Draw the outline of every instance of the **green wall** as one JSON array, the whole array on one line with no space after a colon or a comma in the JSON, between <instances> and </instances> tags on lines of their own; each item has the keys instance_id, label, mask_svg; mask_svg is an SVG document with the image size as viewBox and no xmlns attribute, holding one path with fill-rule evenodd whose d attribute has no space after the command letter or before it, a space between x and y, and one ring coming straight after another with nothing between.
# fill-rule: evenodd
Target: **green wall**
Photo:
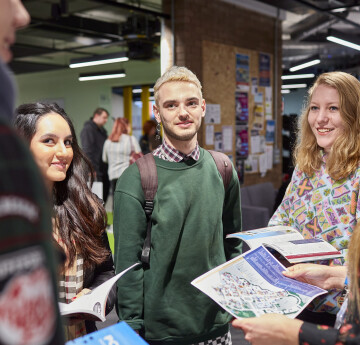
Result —
<instances>
[{"instance_id":1,"label":"green wall","mask_svg":"<svg viewBox=\"0 0 360 345\"><path fill-rule=\"evenodd\" d=\"M65 69L47 72L24 74L16 76L18 90L17 105L47 99L64 99L64 106L66 111L73 121L78 138L83 125L91 116L95 108L100 106L107 109L111 112L112 108L111 99L111 93L112 87L119 86L153 84L160 75L160 60L156 59L148 62L140 61L131 61L124 63L121 67L112 65L100 66L77 69ZM125 68L126 72L126 78L93 81L78 81L78 77L79 73L113 70L121 68ZM112 121L108 121L106 127L109 133L112 125Z\"/></svg>"}]
</instances>

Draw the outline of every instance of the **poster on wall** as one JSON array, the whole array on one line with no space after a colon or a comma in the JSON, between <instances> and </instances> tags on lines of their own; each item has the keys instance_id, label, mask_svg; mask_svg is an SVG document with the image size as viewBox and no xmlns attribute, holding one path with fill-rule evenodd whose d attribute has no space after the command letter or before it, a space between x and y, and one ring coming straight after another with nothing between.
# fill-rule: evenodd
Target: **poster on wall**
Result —
<instances>
[{"instance_id":1,"label":"poster on wall","mask_svg":"<svg viewBox=\"0 0 360 345\"><path fill-rule=\"evenodd\" d=\"M206 104L206 112L204 122L205 120L205 124L220 124L221 122L221 111L220 104Z\"/></svg>"},{"instance_id":2,"label":"poster on wall","mask_svg":"<svg viewBox=\"0 0 360 345\"><path fill-rule=\"evenodd\" d=\"M265 134L266 139L266 143L274 143L275 141L275 121L273 120L267 120L266 123L266 136Z\"/></svg>"},{"instance_id":3,"label":"poster on wall","mask_svg":"<svg viewBox=\"0 0 360 345\"><path fill-rule=\"evenodd\" d=\"M235 95L235 99L236 109L235 114L236 112L236 125L243 124L247 124L248 122L249 115L248 104L248 94L244 92L236 92Z\"/></svg>"},{"instance_id":4,"label":"poster on wall","mask_svg":"<svg viewBox=\"0 0 360 345\"><path fill-rule=\"evenodd\" d=\"M272 87L266 87L265 90L265 115L266 119L271 120L272 118Z\"/></svg>"},{"instance_id":5,"label":"poster on wall","mask_svg":"<svg viewBox=\"0 0 360 345\"><path fill-rule=\"evenodd\" d=\"M259 104L256 104L255 106L253 119L252 128L256 130L263 130L264 128L264 109L263 105Z\"/></svg>"},{"instance_id":6,"label":"poster on wall","mask_svg":"<svg viewBox=\"0 0 360 345\"><path fill-rule=\"evenodd\" d=\"M214 135L214 149L215 151L219 151L221 152L223 148L222 145L222 132L215 132Z\"/></svg>"},{"instance_id":7,"label":"poster on wall","mask_svg":"<svg viewBox=\"0 0 360 345\"><path fill-rule=\"evenodd\" d=\"M248 131L248 127L246 126L236 126L236 138L235 142L236 156L236 162L240 159L245 158L247 157L249 152Z\"/></svg>"},{"instance_id":8,"label":"poster on wall","mask_svg":"<svg viewBox=\"0 0 360 345\"><path fill-rule=\"evenodd\" d=\"M250 73L249 70L249 56L244 54L236 54L236 87L237 89L241 89L241 85L245 85L248 86L249 84Z\"/></svg>"},{"instance_id":9,"label":"poster on wall","mask_svg":"<svg viewBox=\"0 0 360 345\"><path fill-rule=\"evenodd\" d=\"M222 126L222 134L223 148L223 152L231 152L233 149L233 126Z\"/></svg>"},{"instance_id":10,"label":"poster on wall","mask_svg":"<svg viewBox=\"0 0 360 345\"><path fill-rule=\"evenodd\" d=\"M245 172L248 173L257 173L259 170L258 164L259 164L258 160L258 156L256 155L249 155L247 159L245 161Z\"/></svg>"},{"instance_id":11,"label":"poster on wall","mask_svg":"<svg viewBox=\"0 0 360 345\"><path fill-rule=\"evenodd\" d=\"M206 125L206 133L205 144L208 145L214 145L214 126L212 125Z\"/></svg>"},{"instance_id":12,"label":"poster on wall","mask_svg":"<svg viewBox=\"0 0 360 345\"><path fill-rule=\"evenodd\" d=\"M270 55L268 54L263 53L259 53L259 86L263 86L267 87L270 86Z\"/></svg>"}]
</instances>

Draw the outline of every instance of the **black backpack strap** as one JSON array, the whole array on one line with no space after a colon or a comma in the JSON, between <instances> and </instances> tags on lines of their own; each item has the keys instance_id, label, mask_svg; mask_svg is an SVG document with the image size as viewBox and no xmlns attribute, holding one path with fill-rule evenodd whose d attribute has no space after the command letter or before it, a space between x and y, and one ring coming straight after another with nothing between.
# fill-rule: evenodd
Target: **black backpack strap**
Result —
<instances>
[{"instance_id":1,"label":"black backpack strap","mask_svg":"<svg viewBox=\"0 0 360 345\"><path fill-rule=\"evenodd\" d=\"M223 153L216 151L212 150L208 150L208 151L212 156L216 164L217 168L221 175L223 180L225 191L226 191L229 185L232 178L232 173L233 173L232 169L232 165L231 161L228 156Z\"/></svg>"},{"instance_id":2,"label":"black backpack strap","mask_svg":"<svg viewBox=\"0 0 360 345\"><path fill-rule=\"evenodd\" d=\"M145 198L144 210L146 215L147 221L147 227L146 236L143 247L141 257L142 264L149 265L150 261L151 235L152 218L152 214L154 207L154 199L157 189L158 183L157 170L154 157L151 152L149 153L134 162L137 164L140 173L142 188L144 192Z\"/></svg>"}]
</instances>

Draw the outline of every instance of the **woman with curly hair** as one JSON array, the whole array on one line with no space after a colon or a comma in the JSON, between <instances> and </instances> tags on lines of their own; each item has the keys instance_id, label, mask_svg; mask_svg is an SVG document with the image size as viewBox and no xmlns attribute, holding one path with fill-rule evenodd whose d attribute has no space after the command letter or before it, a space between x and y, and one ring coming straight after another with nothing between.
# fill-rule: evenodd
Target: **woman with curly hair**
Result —
<instances>
[{"instance_id":1,"label":"woman with curly hair","mask_svg":"<svg viewBox=\"0 0 360 345\"><path fill-rule=\"evenodd\" d=\"M92 184L93 172L90 162L79 147L72 122L63 109L56 104L33 103L19 106L16 111L15 127L21 136L28 142L31 151L46 181L53 200L53 237L66 254L66 259L60 273L59 282L59 302L69 303L74 299L88 292L113 276L114 272L113 262L105 231L107 218L106 213L101 201L90 190L87 183L90 175ZM75 319L64 326L67 340L73 339L96 330L95 321ZM109 295L107 306L107 313L111 310L115 302L116 294L114 288Z\"/></svg>"},{"instance_id":2,"label":"woman with curly hair","mask_svg":"<svg viewBox=\"0 0 360 345\"><path fill-rule=\"evenodd\" d=\"M360 82L350 74L342 72L328 72L320 75L308 92L308 101L303 113L299 120L299 130L295 152L295 170L282 202L270 220L269 225L286 225L294 227L306 238L323 238L343 253L345 258L318 263L329 265L344 265L349 241L360 216L359 184L360 180ZM333 289L327 296L318 298L298 317L303 320L323 324L333 325L341 303L340 292Z\"/></svg>"}]
</instances>

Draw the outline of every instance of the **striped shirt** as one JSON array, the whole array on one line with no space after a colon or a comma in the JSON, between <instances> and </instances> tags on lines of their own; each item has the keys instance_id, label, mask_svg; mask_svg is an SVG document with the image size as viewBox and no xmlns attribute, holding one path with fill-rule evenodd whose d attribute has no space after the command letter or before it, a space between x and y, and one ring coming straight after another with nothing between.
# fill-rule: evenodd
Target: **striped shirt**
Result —
<instances>
[{"instance_id":1,"label":"striped shirt","mask_svg":"<svg viewBox=\"0 0 360 345\"><path fill-rule=\"evenodd\" d=\"M174 148L168 144L167 143L165 139L164 138L162 145L160 145L157 149L153 151L153 155L160 158L161 159L171 162L177 162L186 161L191 158L196 161L198 161L200 156L200 151L198 143L196 143L196 145L194 149L190 154L186 155Z\"/></svg>"}]
</instances>

